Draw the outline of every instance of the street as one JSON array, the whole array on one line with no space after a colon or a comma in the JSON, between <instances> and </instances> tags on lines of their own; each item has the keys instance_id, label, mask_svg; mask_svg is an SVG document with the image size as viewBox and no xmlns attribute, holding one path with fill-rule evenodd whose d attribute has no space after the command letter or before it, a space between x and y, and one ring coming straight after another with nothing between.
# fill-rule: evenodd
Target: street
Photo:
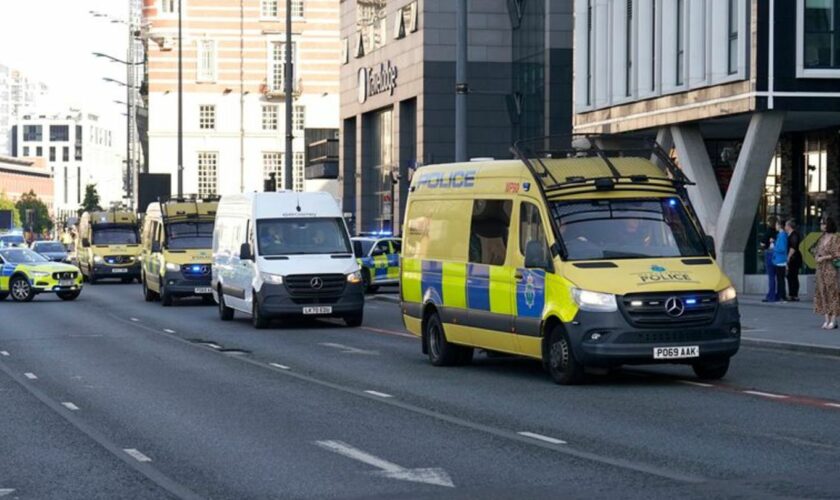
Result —
<instances>
[{"instance_id":1,"label":"street","mask_svg":"<svg viewBox=\"0 0 840 500\"><path fill-rule=\"evenodd\" d=\"M700 497L825 498L840 496L840 381L836 375L840 359L827 356L743 347L725 380L712 384L697 383L688 367L644 367L591 376L585 386L559 387L552 383L536 362L478 354L472 367L434 368L420 352L419 341L404 332L393 292L367 298L365 324L352 330L337 322L302 322L258 332L240 314L232 323L219 322L216 308L185 300L170 308L143 302L139 285L104 284L89 286L72 306L48 295L28 304L0 303L4 319L0 333L0 392L4 401L4 425L0 427L0 498L130 498L515 497Z\"/></svg>"}]
</instances>

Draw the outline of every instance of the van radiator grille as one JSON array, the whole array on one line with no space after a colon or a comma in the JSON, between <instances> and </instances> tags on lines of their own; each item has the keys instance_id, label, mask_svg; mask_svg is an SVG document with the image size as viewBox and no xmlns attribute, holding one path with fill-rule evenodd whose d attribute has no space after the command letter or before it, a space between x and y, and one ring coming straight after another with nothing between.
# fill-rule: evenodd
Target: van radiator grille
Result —
<instances>
[{"instance_id":1,"label":"van radiator grille","mask_svg":"<svg viewBox=\"0 0 840 500\"><path fill-rule=\"evenodd\" d=\"M707 325L713 322L718 306L718 294L710 291L697 291L695 292L672 292L627 294L620 298L619 305L624 315L632 325L640 327L650 327L671 328L681 326L700 326ZM677 315L673 308L673 299L682 305L683 312ZM670 315L667 307L671 299L672 310Z\"/></svg>"},{"instance_id":2,"label":"van radiator grille","mask_svg":"<svg viewBox=\"0 0 840 500\"><path fill-rule=\"evenodd\" d=\"M337 298L341 296L346 285L346 276L342 274L307 274L305 275L288 275L284 277L284 283L291 297L296 298L310 298L333 297Z\"/></svg>"}]
</instances>

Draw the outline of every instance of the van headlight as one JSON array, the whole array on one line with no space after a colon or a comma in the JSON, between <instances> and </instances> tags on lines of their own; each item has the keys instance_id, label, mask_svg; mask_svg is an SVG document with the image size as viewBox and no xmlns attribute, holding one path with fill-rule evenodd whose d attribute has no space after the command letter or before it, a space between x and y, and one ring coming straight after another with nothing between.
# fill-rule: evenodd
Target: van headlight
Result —
<instances>
[{"instance_id":1,"label":"van headlight","mask_svg":"<svg viewBox=\"0 0 840 500\"><path fill-rule=\"evenodd\" d=\"M351 284L360 284L362 281L362 276L360 271L356 271L347 275L347 282Z\"/></svg>"},{"instance_id":2,"label":"van headlight","mask_svg":"<svg viewBox=\"0 0 840 500\"><path fill-rule=\"evenodd\" d=\"M94 255L93 260L94 263L101 263L103 262L103 258L102 257L98 255Z\"/></svg>"},{"instance_id":3,"label":"van headlight","mask_svg":"<svg viewBox=\"0 0 840 500\"><path fill-rule=\"evenodd\" d=\"M729 302L734 301L737 297L736 289L732 286L718 292L718 303L725 303Z\"/></svg>"},{"instance_id":4,"label":"van headlight","mask_svg":"<svg viewBox=\"0 0 840 500\"><path fill-rule=\"evenodd\" d=\"M613 312L617 311L617 304L615 295L579 289L577 288L572 288L572 295L574 300L581 310L595 312Z\"/></svg>"},{"instance_id":5,"label":"van headlight","mask_svg":"<svg viewBox=\"0 0 840 500\"><path fill-rule=\"evenodd\" d=\"M171 271L179 271L182 269L181 268L180 264L173 263L167 262L165 268L166 266L166 270Z\"/></svg>"},{"instance_id":6,"label":"van headlight","mask_svg":"<svg viewBox=\"0 0 840 500\"><path fill-rule=\"evenodd\" d=\"M283 283L283 276L281 275L262 272L261 275L262 279L265 283L278 285Z\"/></svg>"}]
</instances>

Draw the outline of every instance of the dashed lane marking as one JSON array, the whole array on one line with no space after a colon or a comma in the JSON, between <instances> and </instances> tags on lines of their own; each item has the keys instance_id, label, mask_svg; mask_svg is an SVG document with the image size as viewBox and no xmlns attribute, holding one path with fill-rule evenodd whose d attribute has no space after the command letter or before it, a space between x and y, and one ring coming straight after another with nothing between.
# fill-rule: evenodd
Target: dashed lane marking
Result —
<instances>
[{"instance_id":1,"label":"dashed lane marking","mask_svg":"<svg viewBox=\"0 0 840 500\"><path fill-rule=\"evenodd\" d=\"M27 372L23 375L27 378L31 380L35 380L39 378L35 375L36 374L29 372Z\"/></svg>"},{"instance_id":2,"label":"dashed lane marking","mask_svg":"<svg viewBox=\"0 0 840 500\"><path fill-rule=\"evenodd\" d=\"M372 332L395 336L405 338L416 339L420 339L417 336L407 333L391 330L377 328L365 326L363 326L359 329L367 330Z\"/></svg>"},{"instance_id":3,"label":"dashed lane marking","mask_svg":"<svg viewBox=\"0 0 840 500\"><path fill-rule=\"evenodd\" d=\"M380 353L377 351L360 349L342 344L336 343L331 343L319 343L319 345L333 348L338 349L342 351L342 353L349 354L378 355Z\"/></svg>"},{"instance_id":4,"label":"dashed lane marking","mask_svg":"<svg viewBox=\"0 0 840 500\"><path fill-rule=\"evenodd\" d=\"M825 407L826 406L834 408L840 408L840 404L836 403L825 403Z\"/></svg>"},{"instance_id":5,"label":"dashed lane marking","mask_svg":"<svg viewBox=\"0 0 840 500\"><path fill-rule=\"evenodd\" d=\"M0 351L0 355L5 356L10 356L9 352L7 351Z\"/></svg>"},{"instance_id":6,"label":"dashed lane marking","mask_svg":"<svg viewBox=\"0 0 840 500\"><path fill-rule=\"evenodd\" d=\"M7 496L16 491L15 489L7 488L0 488L0 497Z\"/></svg>"},{"instance_id":7,"label":"dashed lane marking","mask_svg":"<svg viewBox=\"0 0 840 500\"><path fill-rule=\"evenodd\" d=\"M519 435L539 440L553 444L567 444L567 442L556 438L526 431L517 432Z\"/></svg>"},{"instance_id":8,"label":"dashed lane marking","mask_svg":"<svg viewBox=\"0 0 840 500\"><path fill-rule=\"evenodd\" d=\"M273 366L272 367L284 370L290 370L290 367L281 364L275 363L271 362L273 363L269 363L269 366Z\"/></svg>"},{"instance_id":9,"label":"dashed lane marking","mask_svg":"<svg viewBox=\"0 0 840 500\"><path fill-rule=\"evenodd\" d=\"M687 380L677 380L679 383L692 386L708 388L715 387L713 384L698 382Z\"/></svg>"},{"instance_id":10,"label":"dashed lane marking","mask_svg":"<svg viewBox=\"0 0 840 500\"><path fill-rule=\"evenodd\" d=\"M71 402L63 402L60 404L66 408L72 411L76 411L80 410L78 406Z\"/></svg>"},{"instance_id":11,"label":"dashed lane marking","mask_svg":"<svg viewBox=\"0 0 840 500\"><path fill-rule=\"evenodd\" d=\"M129 319L133 322L139 322L140 320L138 318L132 317Z\"/></svg>"},{"instance_id":12,"label":"dashed lane marking","mask_svg":"<svg viewBox=\"0 0 840 500\"><path fill-rule=\"evenodd\" d=\"M141 452L136 449L124 449L123 451L133 458L140 462L151 462L152 460Z\"/></svg>"},{"instance_id":13,"label":"dashed lane marking","mask_svg":"<svg viewBox=\"0 0 840 500\"><path fill-rule=\"evenodd\" d=\"M170 334L175 334L176 332L174 330L168 329L163 329L164 332Z\"/></svg>"},{"instance_id":14,"label":"dashed lane marking","mask_svg":"<svg viewBox=\"0 0 840 500\"><path fill-rule=\"evenodd\" d=\"M749 390L744 390L743 393L761 397L769 398L774 399L785 399L790 396L759 391Z\"/></svg>"},{"instance_id":15,"label":"dashed lane marking","mask_svg":"<svg viewBox=\"0 0 840 500\"><path fill-rule=\"evenodd\" d=\"M390 398L394 397L392 395L376 391L370 390L365 390L364 392L371 395L384 398Z\"/></svg>"}]
</instances>

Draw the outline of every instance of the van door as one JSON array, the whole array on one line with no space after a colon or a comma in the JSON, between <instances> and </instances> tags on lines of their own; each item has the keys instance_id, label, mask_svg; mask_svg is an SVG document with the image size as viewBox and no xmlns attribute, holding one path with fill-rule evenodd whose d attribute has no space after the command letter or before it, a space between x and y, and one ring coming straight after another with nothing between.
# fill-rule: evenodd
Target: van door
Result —
<instances>
[{"instance_id":1,"label":"van door","mask_svg":"<svg viewBox=\"0 0 840 500\"><path fill-rule=\"evenodd\" d=\"M240 252L242 244L248 241L246 237L247 220L238 218L232 221L230 238L231 244L231 255L229 267L230 271L230 279L224 284L224 292L228 305L236 309L247 313L251 313L251 305L249 300L253 268L253 262L241 259ZM257 251L253 247L252 252Z\"/></svg>"},{"instance_id":2,"label":"van door","mask_svg":"<svg viewBox=\"0 0 840 500\"><path fill-rule=\"evenodd\" d=\"M150 235L151 241L149 247L149 253L148 257L144 263L146 267L146 272L147 288L159 293L161 280L162 266L162 256L161 252L152 252L151 248L156 246L160 248L162 245L162 224L157 221L151 221Z\"/></svg>"},{"instance_id":3,"label":"van door","mask_svg":"<svg viewBox=\"0 0 840 500\"><path fill-rule=\"evenodd\" d=\"M514 312L512 299L515 288L514 279L514 268L506 265L512 208L514 203L510 200L481 200L474 200L470 229L467 276L468 323L472 328L472 340L474 345L493 350L508 352L515 352L515 341L513 332Z\"/></svg>"},{"instance_id":4,"label":"van door","mask_svg":"<svg viewBox=\"0 0 840 500\"><path fill-rule=\"evenodd\" d=\"M517 351L525 355L540 356L540 348L541 323L545 304L545 291L546 273L553 272L545 228L539 208L536 204L524 200L519 202L518 246L515 262L515 285L512 290L512 297L515 307L514 329L516 333Z\"/></svg>"}]
</instances>

